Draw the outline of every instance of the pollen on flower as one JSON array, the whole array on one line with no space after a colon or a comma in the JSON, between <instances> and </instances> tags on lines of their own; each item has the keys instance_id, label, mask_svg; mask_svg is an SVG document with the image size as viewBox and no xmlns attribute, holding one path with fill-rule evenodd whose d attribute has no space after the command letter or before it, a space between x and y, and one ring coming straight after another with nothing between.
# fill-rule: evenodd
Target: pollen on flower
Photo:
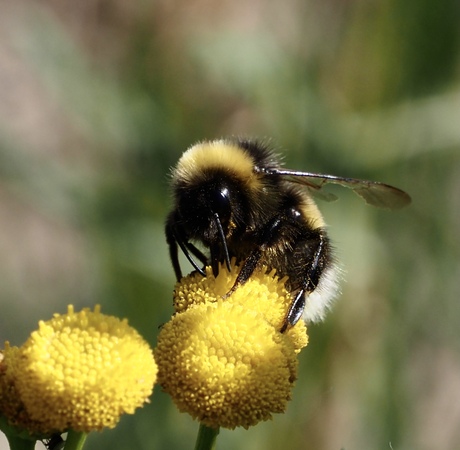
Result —
<instances>
[{"instance_id":1,"label":"pollen on flower","mask_svg":"<svg viewBox=\"0 0 460 450\"><path fill-rule=\"evenodd\" d=\"M287 278L279 279L274 269L269 271L263 267L255 271L246 283L238 287L225 301L229 301L235 304L239 304L264 316L267 321L279 330L281 328L292 300L290 293L286 290L285 285ZM230 273L225 264L220 265L217 277L214 276L210 267L206 267L206 277L202 277L199 273L195 272L183 278L175 287L173 302L176 313L182 312L197 305L205 303L213 303L219 301L233 286L240 269L233 259ZM286 334L290 339L296 351L299 351L309 343L305 323L301 319L294 327L289 329Z\"/></svg>"},{"instance_id":2,"label":"pollen on flower","mask_svg":"<svg viewBox=\"0 0 460 450\"><path fill-rule=\"evenodd\" d=\"M39 323L39 329L33 332L25 344L20 348L14 372L16 389L30 417L40 423L43 431L63 431L69 429L86 432L114 427L123 413L133 413L135 409L147 402L156 379L157 369L150 347L134 329L128 325L127 321L101 314L99 306L92 311L86 308L76 313L70 305L67 314L62 315L56 314L51 320Z\"/></svg>"},{"instance_id":3,"label":"pollen on flower","mask_svg":"<svg viewBox=\"0 0 460 450\"><path fill-rule=\"evenodd\" d=\"M216 293L210 294L205 282L197 296L207 297L177 314L161 329L155 354L159 370L159 382L165 391L169 393L180 411L186 412L207 426L233 428L240 426L247 428L261 421L270 419L273 413L284 412L297 374L297 365L295 341L288 333L283 334L260 313L259 308L252 305L253 300L247 299L248 307L242 300L234 301L233 295L226 300L218 299ZM199 283L203 280L195 279L192 283ZM258 295L257 290L250 295Z\"/></svg>"}]
</instances>

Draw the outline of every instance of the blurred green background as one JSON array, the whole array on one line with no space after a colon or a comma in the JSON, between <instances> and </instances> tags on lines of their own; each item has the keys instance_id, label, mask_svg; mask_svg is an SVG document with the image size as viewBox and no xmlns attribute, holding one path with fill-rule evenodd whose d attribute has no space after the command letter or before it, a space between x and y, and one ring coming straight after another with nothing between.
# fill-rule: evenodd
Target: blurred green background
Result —
<instances>
[{"instance_id":1,"label":"blurred green background","mask_svg":"<svg viewBox=\"0 0 460 450\"><path fill-rule=\"evenodd\" d=\"M352 194L343 190L337 203L320 205L346 274L341 299L325 323L309 327L310 344L300 355L299 377L287 413L248 430L221 431L217 449L419 449L460 449L460 63L460 5L458 0L240 1L83 0L79 2L0 0L0 340L20 345L39 322L72 303L78 308L101 303L103 312L125 317L154 345L159 325L170 317L174 278L163 234L163 223L169 207L168 171L185 149L198 140L234 135L270 138L285 158L287 167L385 181L408 191L414 199L410 208L392 213L369 208ZM87 449L193 449L198 424L179 412L157 386L150 405L123 419L116 429L90 435Z\"/></svg>"}]
</instances>

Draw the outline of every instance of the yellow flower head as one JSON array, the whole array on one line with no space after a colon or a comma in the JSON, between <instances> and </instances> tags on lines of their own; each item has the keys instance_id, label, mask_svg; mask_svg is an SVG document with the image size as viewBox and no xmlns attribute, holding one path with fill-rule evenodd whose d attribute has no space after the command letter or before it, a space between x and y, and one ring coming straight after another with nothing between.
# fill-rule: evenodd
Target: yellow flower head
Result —
<instances>
[{"instance_id":1,"label":"yellow flower head","mask_svg":"<svg viewBox=\"0 0 460 450\"><path fill-rule=\"evenodd\" d=\"M57 314L49 321L39 323L39 327L19 350L14 373L16 380L15 386L30 417L41 424L41 431L63 431L69 429L76 431L86 432L116 425L122 413L133 413L135 409L147 402L156 379L157 369L150 347L135 330L128 325L127 321L101 314L99 306L92 311L86 308L76 314L70 305L67 314L61 315Z\"/></svg>"},{"instance_id":2,"label":"yellow flower head","mask_svg":"<svg viewBox=\"0 0 460 450\"><path fill-rule=\"evenodd\" d=\"M7 341L5 347L0 353L0 415L6 419L8 424L15 427L19 430L29 430L33 433L39 434L43 429L39 422L32 420L25 409L16 387L16 380L18 372L18 362L20 358L20 349L17 347L11 347ZM23 434L27 435L30 434L26 432Z\"/></svg>"},{"instance_id":3,"label":"yellow flower head","mask_svg":"<svg viewBox=\"0 0 460 450\"><path fill-rule=\"evenodd\" d=\"M6 342L5 349L0 352L0 413L15 422L19 412L22 408L22 404L15 388L14 377L16 371L17 357L19 351L19 347L11 347L8 342Z\"/></svg>"},{"instance_id":4,"label":"yellow flower head","mask_svg":"<svg viewBox=\"0 0 460 450\"><path fill-rule=\"evenodd\" d=\"M262 315L268 323L280 330L283 324L292 299L285 287L286 278L278 279L275 269L268 272L263 268L254 273L246 283L240 286L225 300L234 304L239 304ZM233 259L230 273L225 264L220 265L217 277L213 276L211 267L206 268L206 277L202 277L199 273L195 272L184 278L176 285L173 300L175 311L179 313L203 303L213 303L219 301L233 286L240 269ZM304 321L299 321L295 327L289 329L286 334L290 337L297 352L307 345L308 340Z\"/></svg>"},{"instance_id":5,"label":"yellow flower head","mask_svg":"<svg viewBox=\"0 0 460 450\"><path fill-rule=\"evenodd\" d=\"M225 300L221 298L233 285L237 269L230 274L222 266L217 279L208 270L206 278L193 274L183 279L176 288L175 297L176 315L161 329L155 354L159 370L159 381L165 391L169 393L180 411L186 412L207 426L233 428L240 426L247 428L263 420L270 419L273 413L284 412L292 387L297 375L297 354L307 343L305 324L301 322L284 334L279 331L290 300L283 283L271 274L258 273Z\"/></svg>"}]
</instances>

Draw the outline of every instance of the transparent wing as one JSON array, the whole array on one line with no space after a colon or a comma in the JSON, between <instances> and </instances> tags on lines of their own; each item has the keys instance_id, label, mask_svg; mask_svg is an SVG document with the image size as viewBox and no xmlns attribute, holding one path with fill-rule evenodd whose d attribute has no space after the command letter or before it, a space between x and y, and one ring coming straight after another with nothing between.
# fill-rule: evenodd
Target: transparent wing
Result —
<instances>
[{"instance_id":1,"label":"transparent wing","mask_svg":"<svg viewBox=\"0 0 460 450\"><path fill-rule=\"evenodd\" d=\"M287 181L303 185L307 187L314 195L328 201L332 201L338 198L333 194L321 191L324 185L331 184L335 184L343 186L352 190L369 204L376 207L391 209L399 209L411 203L411 197L405 192L395 187L379 182L330 175L296 171L287 169L267 169L266 174L281 175Z\"/></svg>"}]
</instances>

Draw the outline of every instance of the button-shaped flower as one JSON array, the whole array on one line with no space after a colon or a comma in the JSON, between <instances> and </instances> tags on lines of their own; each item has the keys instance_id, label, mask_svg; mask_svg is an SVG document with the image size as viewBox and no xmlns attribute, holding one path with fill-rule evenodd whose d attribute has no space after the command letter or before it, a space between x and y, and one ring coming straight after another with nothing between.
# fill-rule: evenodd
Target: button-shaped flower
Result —
<instances>
[{"instance_id":1,"label":"button-shaped flower","mask_svg":"<svg viewBox=\"0 0 460 450\"><path fill-rule=\"evenodd\" d=\"M31 419L23 404L18 392L16 385L16 381L19 373L18 364L20 360L20 349L14 346L10 346L6 341L5 348L0 353L0 414L4 419L0 427L3 431L3 426L12 426L11 431L15 434L24 434L25 438L29 435L36 434L40 434L43 430L41 423Z\"/></svg>"},{"instance_id":2,"label":"button-shaped flower","mask_svg":"<svg viewBox=\"0 0 460 450\"><path fill-rule=\"evenodd\" d=\"M49 321L39 323L39 329L33 333L24 345L17 350L9 366L9 375L14 381L14 387L30 419L40 424L40 429L34 432L61 432L69 429L82 432L115 427L122 413L133 413L135 409L147 402L156 379L157 369L150 347L137 332L124 320L101 314L99 306L93 310L84 309L80 312L74 312L73 307L69 306L67 314L61 315L57 314Z\"/></svg>"},{"instance_id":3,"label":"button-shaped flower","mask_svg":"<svg viewBox=\"0 0 460 450\"><path fill-rule=\"evenodd\" d=\"M196 273L184 278L176 287L174 302L177 314L161 329L155 354L159 370L159 381L165 391L169 393L180 411L187 412L206 426L213 428L223 427L232 428L239 426L247 427L271 418L273 413L284 412L297 374L297 354L307 343L305 323L301 322L284 334L279 331L289 306L291 299L284 287L284 280L279 281L272 271L269 275L263 271L254 274L248 282L241 286L228 298L222 300L222 295L229 291L235 280L238 268L230 273L222 266L216 279L208 269L206 278Z\"/></svg>"}]
</instances>

